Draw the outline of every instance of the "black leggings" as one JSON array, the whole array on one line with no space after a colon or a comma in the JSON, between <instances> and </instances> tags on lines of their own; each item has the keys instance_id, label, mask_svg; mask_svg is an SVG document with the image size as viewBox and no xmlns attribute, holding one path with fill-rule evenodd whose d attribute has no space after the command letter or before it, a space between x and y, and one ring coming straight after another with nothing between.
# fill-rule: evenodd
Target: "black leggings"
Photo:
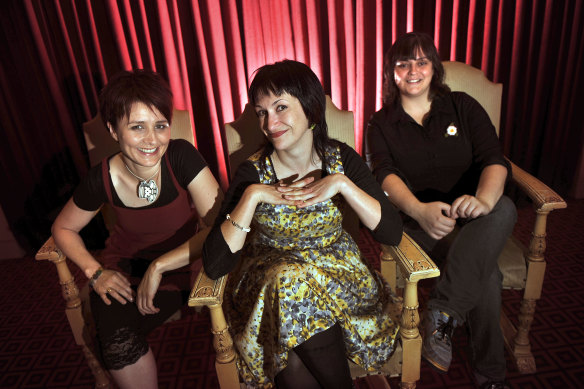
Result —
<instances>
[{"instance_id":1,"label":"black leggings","mask_svg":"<svg viewBox=\"0 0 584 389\"><path fill-rule=\"evenodd\" d=\"M313 336L303 343L288 352L288 366L275 376L275 384L278 389L297 388L315 389L319 388L332 389L338 389L351 388L352 384L341 327L337 324L324 331Z\"/></svg>"}]
</instances>

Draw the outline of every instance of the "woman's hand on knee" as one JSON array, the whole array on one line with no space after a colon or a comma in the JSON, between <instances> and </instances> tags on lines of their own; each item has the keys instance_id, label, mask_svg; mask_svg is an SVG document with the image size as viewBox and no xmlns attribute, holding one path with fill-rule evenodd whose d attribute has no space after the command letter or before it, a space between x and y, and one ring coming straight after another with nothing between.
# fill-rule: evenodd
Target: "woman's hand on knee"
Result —
<instances>
[{"instance_id":1,"label":"woman's hand on knee","mask_svg":"<svg viewBox=\"0 0 584 389\"><path fill-rule=\"evenodd\" d=\"M122 304L126 304L128 301L133 303L134 299L133 292L131 288L131 284L125 276L118 272L113 270L104 270L100 277L96 281L93 286L94 291L101 297L105 304L111 305L111 301L110 298L113 298Z\"/></svg>"},{"instance_id":2,"label":"woman's hand on knee","mask_svg":"<svg viewBox=\"0 0 584 389\"><path fill-rule=\"evenodd\" d=\"M451 206L445 203L439 202L433 202L429 203L420 203L421 205L414 218L420 225L425 232L432 238L437 240L441 239L450 233L454 228L456 224L455 219L450 216L451 212Z\"/></svg>"},{"instance_id":3,"label":"woman's hand on knee","mask_svg":"<svg viewBox=\"0 0 584 389\"><path fill-rule=\"evenodd\" d=\"M452 218L471 218L473 219L483 215L486 215L490 213L492 209L486 202L474 196L468 195L463 195L455 200L452 204L450 212Z\"/></svg>"}]
</instances>

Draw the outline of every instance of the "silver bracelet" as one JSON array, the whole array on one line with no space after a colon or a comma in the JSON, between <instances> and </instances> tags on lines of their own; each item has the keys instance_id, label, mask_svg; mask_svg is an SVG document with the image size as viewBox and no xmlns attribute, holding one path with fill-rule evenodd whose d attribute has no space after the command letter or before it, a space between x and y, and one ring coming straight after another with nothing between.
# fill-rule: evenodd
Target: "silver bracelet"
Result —
<instances>
[{"instance_id":1,"label":"silver bracelet","mask_svg":"<svg viewBox=\"0 0 584 389\"><path fill-rule=\"evenodd\" d=\"M230 214L227 214L226 217L227 221L228 219L234 227L246 233L251 231L251 228L247 227L248 228L244 227L241 226L233 220L231 219Z\"/></svg>"}]
</instances>

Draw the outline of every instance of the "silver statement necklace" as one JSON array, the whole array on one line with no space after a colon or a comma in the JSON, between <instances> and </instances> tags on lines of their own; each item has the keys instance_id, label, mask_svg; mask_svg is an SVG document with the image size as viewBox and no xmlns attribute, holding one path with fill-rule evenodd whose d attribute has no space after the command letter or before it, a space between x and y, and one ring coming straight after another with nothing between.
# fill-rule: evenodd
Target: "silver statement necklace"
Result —
<instances>
[{"instance_id":1,"label":"silver statement necklace","mask_svg":"<svg viewBox=\"0 0 584 389\"><path fill-rule=\"evenodd\" d=\"M146 179L141 178L131 171L129 167L124 163L126 169L135 177L140 181L137 188L137 194L139 199L146 199L150 203L154 202L157 198L159 191L159 189L156 183L152 178L156 176L160 170L160 164L157 170L150 178Z\"/></svg>"}]
</instances>

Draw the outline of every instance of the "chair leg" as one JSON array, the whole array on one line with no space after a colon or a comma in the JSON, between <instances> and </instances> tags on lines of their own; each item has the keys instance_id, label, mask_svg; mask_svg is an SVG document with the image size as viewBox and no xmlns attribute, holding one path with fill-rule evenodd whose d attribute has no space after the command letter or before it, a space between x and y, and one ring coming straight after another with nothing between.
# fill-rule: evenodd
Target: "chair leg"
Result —
<instances>
[{"instance_id":1,"label":"chair leg","mask_svg":"<svg viewBox=\"0 0 584 389\"><path fill-rule=\"evenodd\" d=\"M233 341L220 304L209 305L211 319L212 331L214 335L213 343L216 353L216 371L221 389L240 389L239 379L239 375L235 361L235 352L233 346Z\"/></svg>"},{"instance_id":2,"label":"chair leg","mask_svg":"<svg viewBox=\"0 0 584 389\"><path fill-rule=\"evenodd\" d=\"M95 389L111 389L109 374L103 368L95 356L92 350L87 345L83 344L82 346L83 352L90 368L90 369L96 380Z\"/></svg>"},{"instance_id":3,"label":"chair leg","mask_svg":"<svg viewBox=\"0 0 584 389\"><path fill-rule=\"evenodd\" d=\"M420 320L418 310L419 306L417 286L417 281L410 281L406 280L404 295L404 305L401 318L401 325L400 334L402 342L403 354L401 382L400 387L406 389L412 389L416 387L416 383L420 378L420 368L422 341L418 327Z\"/></svg>"},{"instance_id":4,"label":"chair leg","mask_svg":"<svg viewBox=\"0 0 584 389\"><path fill-rule=\"evenodd\" d=\"M508 319L502 323L506 344L508 349L512 355L515 362L520 373L525 374L531 374L536 372L535 360L532 353L529 338L529 333L534 317L537 301L541 296L542 287L545 273L546 263L544 256L546 245L546 222L549 211L538 211L536 213L536 217L534 229L526 257L527 267L527 280L518 318L518 327L515 329ZM512 343L509 339L513 339Z\"/></svg>"}]
</instances>

